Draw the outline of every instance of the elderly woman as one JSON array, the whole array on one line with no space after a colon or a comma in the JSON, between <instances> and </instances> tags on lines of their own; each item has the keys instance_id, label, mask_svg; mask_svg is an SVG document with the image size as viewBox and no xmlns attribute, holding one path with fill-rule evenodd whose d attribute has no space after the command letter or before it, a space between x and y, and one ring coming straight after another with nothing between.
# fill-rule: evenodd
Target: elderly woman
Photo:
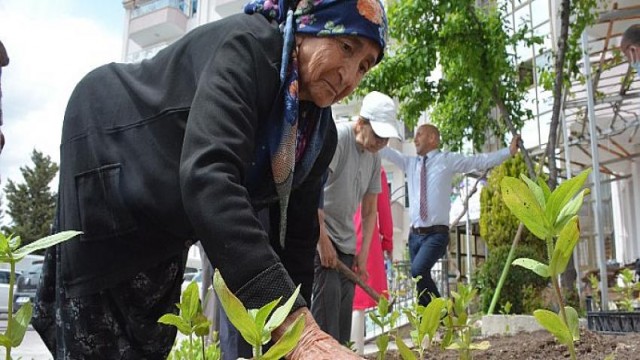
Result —
<instances>
[{"instance_id":1,"label":"elderly woman","mask_svg":"<svg viewBox=\"0 0 640 360\"><path fill-rule=\"evenodd\" d=\"M367 72L381 59L385 45L386 16L379 0L301 0L297 5L258 0L246 5L245 12L195 29L151 59L138 64L109 64L92 71L78 84L70 99L64 119L61 148L59 199L55 230L82 230L83 236L48 250L32 323L56 358L158 359L166 357L175 337L175 328L156 324L162 314L176 311L187 247L199 239L214 267L219 268L229 287L248 308L258 308L281 296L287 299L301 283L303 290L285 324L272 333L276 340L298 314L307 314L302 340L288 357L292 359L347 358L354 356L319 330L308 310L318 229L317 211L323 174L331 160L336 144L336 133L329 107L352 92Z\"/></svg>"}]
</instances>

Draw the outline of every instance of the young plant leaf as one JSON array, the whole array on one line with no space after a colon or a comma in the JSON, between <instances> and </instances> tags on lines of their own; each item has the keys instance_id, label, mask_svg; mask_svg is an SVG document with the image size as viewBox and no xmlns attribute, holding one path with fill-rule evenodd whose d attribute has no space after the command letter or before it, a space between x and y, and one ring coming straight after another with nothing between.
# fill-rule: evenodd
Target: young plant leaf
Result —
<instances>
[{"instance_id":1,"label":"young plant leaf","mask_svg":"<svg viewBox=\"0 0 640 360\"><path fill-rule=\"evenodd\" d=\"M230 321L236 328L247 342L253 346L257 346L261 344L261 335L256 329L253 320L240 300L229 290L221 276L217 268L214 273L213 283L215 292L217 294L221 304Z\"/></svg>"},{"instance_id":2,"label":"young plant leaf","mask_svg":"<svg viewBox=\"0 0 640 360\"><path fill-rule=\"evenodd\" d=\"M540 206L535 196L523 182L513 177L504 177L501 182L503 200L512 213L536 236L541 239L546 239L549 235L550 227L544 212Z\"/></svg>"},{"instance_id":3,"label":"young plant leaf","mask_svg":"<svg viewBox=\"0 0 640 360\"><path fill-rule=\"evenodd\" d=\"M388 345L390 338L387 332L377 337L376 341L376 345L379 350L380 348L379 355L385 356L383 355L388 346Z\"/></svg>"},{"instance_id":4,"label":"young plant leaf","mask_svg":"<svg viewBox=\"0 0 640 360\"><path fill-rule=\"evenodd\" d=\"M574 308L569 306L565 306L565 312L567 317L568 327L572 335L574 341L580 340L579 321L579 316L577 312Z\"/></svg>"},{"instance_id":5,"label":"young plant leaf","mask_svg":"<svg viewBox=\"0 0 640 360\"><path fill-rule=\"evenodd\" d=\"M19 346L22 342L32 317L32 304L29 302L27 302L19 309L15 315L11 320L11 331L6 334L9 338L13 347Z\"/></svg>"},{"instance_id":6,"label":"young plant leaf","mask_svg":"<svg viewBox=\"0 0 640 360\"><path fill-rule=\"evenodd\" d=\"M378 300L377 306L377 310L380 317L386 317L389 311L389 308L387 299L383 296Z\"/></svg>"},{"instance_id":7,"label":"young plant leaf","mask_svg":"<svg viewBox=\"0 0 640 360\"><path fill-rule=\"evenodd\" d=\"M590 191L589 189L584 189L583 191L579 192L577 196L570 201L563 207L554 223L554 229L556 233L562 229L565 225L573 216L577 215L583 203L583 199L586 193Z\"/></svg>"},{"instance_id":8,"label":"young plant leaf","mask_svg":"<svg viewBox=\"0 0 640 360\"><path fill-rule=\"evenodd\" d=\"M560 274L565 271L567 264L573 253L573 251L579 239L579 233L578 216L575 216L570 219L561 231L558 237L552 256L549 267L549 273L553 276Z\"/></svg>"},{"instance_id":9,"label":"young plant leaf","mask_svg":"<svg viewBox=\"0 0 640 360\"><path fill-rule=\"evenodd\" d=\"M512 265L515 265L523 267L532 271L540 276L547 279L550 275L549 267L545 264L533 259L527 258L518 258L512 262Z\"/></svg>"},{"instance_id":10,"label":"young plant leaf","mask_svg":"<svg viewBox=\"0 0 640 360\"><path fill-rule=\"evenodd\" d=\"M24 246L16 250L13 255L15 261L19 261L27 255L37 250L41 250L65 241L69 240L78 235L83 233L78 231L65 231L52 235L39 239Z\"/></svg>"},{"instance_id":11,"label":"young plant leaf","mask_svg":"<svg viewBox=\"0 0 640 360\"><path fill-rule=\"evenodd\" d=\"M264 355L263 360L276 360L282 358L294 348L298 342L302 334L305 324L305 315L301 314L291 326L290 325L282 336Z\"/></svg>"},{"instance_id":12,"label":"young plant leaf","mask_svg":"<svg viewBox=\"0 0 640 360\"><path fill-rule=\"evenodd\" d=\"M379 319L377 315L372 312L370 312L368 313L370 320L371 320L378 326L382 328L384 326L383 322Z\"/></svg>"},{"instance_id":13,"label":"young plant leaf","mask_svg":"<svg viewBox=\"0 0 640 360\"><path fill-rule=\"evenodd\" d=\"M535 197L543 212L546 206L546 199L543 191L541 187L530 179L524 174L521 174L520 178L524 181Z\"/></svg>"},{"instance_id":14,"label":"young plant leaf","mask_svg":"<svg viewBox=\"0 0 640 360\"><path fill-rule=\"evenodd\" d=\"M200 337L209 335L211 328L211 322L202 312L198 312L195 317L193 321L194 325L193 327L193 331L195 335Z\"/></svg>"},{"instance_id":15,"label":"young plant leaf","mask_svg":"<svg viewBox=\"0 0 640 360\"><path fill-rule=\"evenodd\" d=\"M573 336L567 326L557 314L548 310L539 309L534 311L534 316L540 325L544 327L548 331L552 334L562 343L568 346L573 340Z\"/></svg>"},{"instance_id":16,"label":"young plant leaf","mask_svg":"<svg viewBox=\"0 0 640 360\"><path fill-rule=\"evenodd\" d=\"M560 184L551 194L548 200L547 205L546 212L549 219L557 219L560 212L565 206L578 192L584 184L592 169L587 169L576 176Z\"/></svg>"},{"instance_id":17,"label":"young plant leaf","mask_svg":"<svg viewBox=\"0 0 640 360\"><path fill-rule=\"evenodd\" d=\"M432 341L440 324L440 318L442 310L446 305L446 300L442 298L433 298L431 302L427 306L424 311L420 324L419 334L426 334Z\"/></svg>"},{"instance_id":18,"label":"young plant leaf","mask_svg":"<svg viewBox=\"0 0 640 360\"><path fill-rule=\"evenodd\" d=\"M417 360L416 356L412 351L404 342L400 336L396 337L396 344L401 356L403 360Z\"/></svg>"},{"instance_id":19,"label":"young plant leaf","mask_svg":"<svg viewBox=\"0 0 640 360\"><path fill-rule=\"evenodd\" d=\"M256 312L254 318L254 323L258 331L264 330L262 334L262 344L265 344L271 340L271 331L266 331L268 330L264 328L268 317L280 301L281 297L265 305Z\"/></svg>"},{"instance_id":20,"label":"young plant leaf","mask_svg":"<svg viewBox=\"0 0 640 360\"><path fill-rule=\"evenodd\" d=\"M11 341L8 336L4 334L0 334L0 346L2 346L6 348L12 347L11 342Z\"/></svg>"},{"instance_id":21,"label":"young plant leaf","mask_svg":"<svg viewBox=\"0 0 640 360\"><path fill-rule=\"evenodd\" d=\"M542 177L538 177L537 180L537 184L539 185L543 192L545 200L545 204L547 203L549 198L551 194L551 191L548 185L544 180Z\"/></svg>"},{"instance_id":22,"label":"young plant leaf","mask_svg":"<svg viewBox=\"0 0 640 360\"><path fill-rule=\"evenodd\" d=\"M158 322L167 325L175 326L183 335L190 335L192 331L191 327L188 322L179 316L174 314L163 314L158 320Z\"/></svg>"},{"instance_id":23,"label":"young plant leaf","mask_svg":"<svg viewBox=\"0 0 640 360\"><path fill-rule=\"evenodd\" d=\"M192 321L200 306L199 291L198 285L194 282L191 282L184 291L181 296L180 308L182 312L181 316L187 321Z\"/></svg>"},{"instance_id":24,"label":"young plant leaf","mask_svg":"<svg viewBox=\"0 0 640 360\"><path fill-rule=\"evenodd\" d=\"M270 332L274 329L281 325L289 314L291 309L297 298L300 291L300 285L298 285L294 292L291 296L286 303L276 309L273 314L269 319L266 325L265 330Z\"/></svg>"}]
</instances>

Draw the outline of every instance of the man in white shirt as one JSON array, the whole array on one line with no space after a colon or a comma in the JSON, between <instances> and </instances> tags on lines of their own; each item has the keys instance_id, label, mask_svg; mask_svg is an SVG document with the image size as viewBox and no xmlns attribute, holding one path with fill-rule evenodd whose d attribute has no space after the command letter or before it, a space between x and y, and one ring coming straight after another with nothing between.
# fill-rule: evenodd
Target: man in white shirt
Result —
<instances>
[{"instance_id":1,"label":"man in white shirt","mask_svg":"<svg viewBox=\"0 0 640 360\"><path fill-rule=\"evenodd\" d=\"M431 269L440 258L445 254L449 239L449 226L450 196L452 189L452 178L457 173L464 173L476 170L484 170L498 165L516 153L519 136L514 137L509 147L491 153L472 156L439 151L440 139L440 131L432 124L423 124L417 130L414 140L417 156L408 156L388 147L381 151L381 156L400 167L406 174L410 204L410 222L409 247L412 277L422 276L417 285L420 305L425 306L431 301L431 297L441 297L437 287L431 276Z\"/></svg>"}]
</instances>

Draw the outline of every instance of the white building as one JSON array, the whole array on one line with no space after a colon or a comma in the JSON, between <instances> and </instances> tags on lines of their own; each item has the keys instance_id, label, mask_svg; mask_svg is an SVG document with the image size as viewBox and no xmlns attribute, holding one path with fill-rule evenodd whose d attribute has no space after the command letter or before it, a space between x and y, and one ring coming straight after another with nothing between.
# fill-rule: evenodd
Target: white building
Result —
<instances>
[{"instance_id":1,"label":"white building","mask_svg":"<svg viewBox=\"0 0 640 360\"><path fill-rule=\"evenodd\" d=\"M586 86L578 83L573 85L564 103L563 116L566 126L562 126L557 154L562 177L574 175L583 169L592 166L592 158L596 159L601 187L593 189L584 210L581 224L583 237L577 252L580 272L597 267L600 259L614 260L625 265L640 256L640 108L640 82L627 62L617 54L622 32L631 24L640 22L640 0L614 0L601 7L597 25L587 30L589 58L593 72L593 90L597 94L594 109L596 128L593 148L590 143L591 137L587 107ZM124 0L123 5L126 10L123 61L135 62L151 56L195 27L241 11L245 0ZM560 0L499 0L498 5L505 5L514 29L526 23L535 35L544 36L544 43L530 48L521 47L514 50L521 69L531 73L534 82L529 89L526 105L534 113L534 118L526 123L522 133L525 145L535 154L541 153L546 145L553 100L550 92L543 90L538 81L541 67L549 62L548 53L555 48L559 25ZM396 241L394 259L403 258L409 223L404 186L404 174L385 161L391 189ZM334 117L347 118L356 114L360 105L358 101L334 107ZM402 142L392 141L391 145L409 154L416 153L411 138ZM496 150L497 145L489 142L486 151ZM484 253L484 247L470 252ZM463 246L459 252L465 252L467 246ZM457 215L452 210L451 219Z\"/></svg>"}]
</instances>

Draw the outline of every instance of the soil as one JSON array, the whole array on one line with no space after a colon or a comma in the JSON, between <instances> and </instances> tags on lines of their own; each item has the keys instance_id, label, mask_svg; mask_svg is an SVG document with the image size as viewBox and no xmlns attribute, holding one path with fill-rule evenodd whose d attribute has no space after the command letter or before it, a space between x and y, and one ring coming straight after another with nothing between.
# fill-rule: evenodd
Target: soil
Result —
<instances>
[{"instance_id":1,"label":"soil","mask_svg":"<svg viewBox=\"0 0 640 360\"><path fill-rule=\"evenodd\" d=\"M559 359L570 359L569 351L566 346L560 344L548 333L542 330L530 333L522 333L510 336L495 335L482 340L490 341L490 348L485 351L473 351L473 360L497 360L510 359L527 360L538 359L542 360ZM594 332L584 329L581 333L581 339L576 344L577 359L582 360L635 360L640 359L640 333L629 333L622 335L607 335ZM455 350L442 350L436 347L428 351L425 359L452 360L460 358ZM401 359L398 353L393 350L387 353L386 359ZM366 357L368 359L376 359L375 355Z\"/></svg>"}]
</instances>

